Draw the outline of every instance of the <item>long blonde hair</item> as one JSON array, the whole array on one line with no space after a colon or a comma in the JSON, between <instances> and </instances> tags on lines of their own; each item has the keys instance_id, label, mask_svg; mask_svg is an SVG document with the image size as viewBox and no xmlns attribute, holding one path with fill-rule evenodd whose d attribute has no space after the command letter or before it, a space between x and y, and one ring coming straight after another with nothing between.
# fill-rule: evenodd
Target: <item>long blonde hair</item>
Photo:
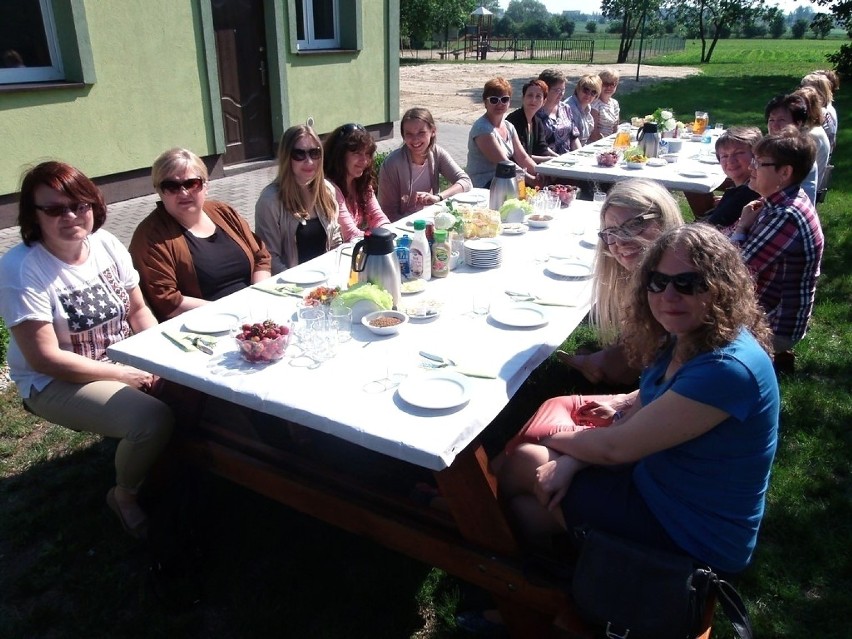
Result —
<instances>
[{"instance_id":1,"label":"long blonde hair","mask_svg":"<svg viewBox=\"0 0 852 639\"><path fill-rule=\"evenodd\" d=\"M609 345L617 341L621 331L622 307L630 292L630 281L631 273L620 264L609 251L603 240L599 238L595 257L594 306L591 315L592 324L598 329L600 342L604 345ZM609 192L601 208L600 214L601 228L605 226L605 218L608 208L615 206L633 210L637 216L644 213L658 213L660 217L648 222L661 232L684 225L678 204L665 187L654 181L636 178L616 183ZM637 236L634 240L645 248L654 242Z\"/></svg>"},{"instance_id":2,"label":"long blonde hair","mask_svg":"<svg viewBox=\"0 0 852 639\"><path fill-rule=\"evenodd\" d=\"M277 172L274 182L278 187L280 199L285 210L299 218L305 217L312 209L317 208L319 214L327 220L335 220L337 215L337 204L324 179L323 160L322 156L316 161L317 171L314 177L308 184L307 194L297 181L291 167L292 151L300 138L307 137L322 151L322 144L317 135L311 127L304 125L296 125L286 130L279 143Z\"/></svg>"}]
</instances>

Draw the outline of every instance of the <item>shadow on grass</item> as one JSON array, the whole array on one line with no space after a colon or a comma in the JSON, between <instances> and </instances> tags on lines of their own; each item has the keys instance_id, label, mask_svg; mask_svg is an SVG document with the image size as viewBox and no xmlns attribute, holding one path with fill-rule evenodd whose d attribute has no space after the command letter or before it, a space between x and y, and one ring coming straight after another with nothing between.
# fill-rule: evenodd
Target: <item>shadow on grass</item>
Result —
<instances>
[{"instance_id":1,"label":"shadow on grass","mask_svg":"<svg viewBox=\"0 0 852 639\"><path fill-rule=\"evenodd\" d=\"M200 488L193 493L194 526L201 555L191 581L201 583L203 602L180 611L156 598L148 576L151 554L149 548L125 535L103 499L112 482L113 442L100 441L67 456L37 465L0 483L0 593L0 636L5 638L122 637L410 637L425 626L418 601L432 569L373 543L328 526L208 474L193 479ZM429 594L434 600L443 597L440 584ZM449 636L433 633L420 636Z\"/></svg>"}]
</instances>

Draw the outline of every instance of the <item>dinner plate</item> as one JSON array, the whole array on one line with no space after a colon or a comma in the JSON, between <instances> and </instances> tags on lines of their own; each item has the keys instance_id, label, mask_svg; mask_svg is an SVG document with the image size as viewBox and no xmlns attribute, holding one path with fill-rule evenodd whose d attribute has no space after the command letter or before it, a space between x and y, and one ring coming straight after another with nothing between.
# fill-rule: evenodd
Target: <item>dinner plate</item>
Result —
<instances>
[{"instance_id":1,"label":"dinner plate","mask_svg":"<svg viewBox=\"0 0 852 639\"><path fill-rule=\"evenodd\" d=\"M490 315L493 320L501 324L508 326L526 328L541 326L547 324L548 320L545 314L539 306L529 303L518 303L514 304L504 305L492 309Z\"/></svg>"},{"instance_id":2,"label":"dinner plate","mask_svg":"<svg viewBox=\"0 0 852 639\"><path fill-rule=\"evenodd\" d=\"M419 279L409 280L401 283L400 290L403 295L409 295L419 293L425 290L426 285L423 279L417 278Z\"/></svg>"},{"instance_id":3,"label":"dinner plate","mask_svg":"<svg viewBox=\"0 0 852 639\"><path fill-rule=\"evenodd\" d=\"M227 332L238 323L240 319L238 315L229 313L218 313L212 315L198 314L187 318L184 322L184 328L190 332L202 334L214 334Z\"/></svg>"},{"instance_id":4,"label":"dinner plate","mask_svg":"<svg viewBox=\"0 0 852 639\"><path fill-rule=\"evenodd\" d=\"M516 223L505 223L501 225L501 233L505 235L520 235L526 233L530 227L526 224Z\"/></svg>"},{"instance_id":5,"label":"dinner plate","mask_svg":"<svg viewBox=\"0 0 852 639\"><path fill-rule=\"evenodd\" d=\"M443 304L437 300L422 299L416 302L406 303L400 303L399 310L403 312L412 320L427 320L436 318L440 315Z\"/></svg>"},{"instance_id":6,"label":"dinner plate","mask_svg":"<svg viewBox=\"0 0 852 639\"><path fill-rule=\"evenodd\" d=\"M558 261L548 262L545 270L550 273L557 276L562 277L578 279L583 279L591 277L592 272L590 267L585 264L564 260Z\"/></svg>"},{"instance_id":7,"label":"dinner plate","mask_svg":"<svg viewBox=\"0 0 852 639\"><path fill-rule=\"evenodd\" d=\"M699 170L691 169L682 169L677 172L682 176L693 178L698 178L707 177L707 173L703 171Z\"/></svg>"},{"instance_id":8,"label":"dinner plate","mask_svg":"<svg viewBox=\"0 0 852 639\"><path fill-rule=\"evenodd\" d=\"M454 371L440 370L428 372L421 376L406 378L398 388L397 391L401 399L410 404L417 407L436 410L453 408L464 404L470 400L471 386L469 380L464 376Z\"/></svg>"},{"instance_id":9,"label":"dinner plate","mask_svg":"<svg viewBox=\"0 0 852 639\"><path fill-rule=\"evenodd\" d=\"M486 198L483 195L475 193L461 193L456 195L452 195L450 199L456 202L468 204L476 204L484 202Z\"/></svg>"},{"instance_id":10,"label":"dinner plate","mask_svg":"<svg viewBox=\"0 0 852 639\"><path fill-rule=\"evenodd\" d=\"M668 163L666 159L662 158L649 158L646 165L653 167L657 167L666 166Z\"/></svg>"},{"instance_id":11,"label":"dinner plate","mask_svg":"<svg viewBox=\"0 0 852 639\"><path fill-rule=\"evenodd\" d=\"M280 273L280 280L301 285L313 284L326 281L329 277L328 273L320 269L304 268L298 268Z\"/></svg>"}]
</instances>

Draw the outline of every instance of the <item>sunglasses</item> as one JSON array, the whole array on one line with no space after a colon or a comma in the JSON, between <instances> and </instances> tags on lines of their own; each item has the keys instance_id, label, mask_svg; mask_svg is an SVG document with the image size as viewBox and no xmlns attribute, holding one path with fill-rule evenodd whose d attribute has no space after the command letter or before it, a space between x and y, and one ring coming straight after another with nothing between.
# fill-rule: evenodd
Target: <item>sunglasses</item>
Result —
<instances>
[{"instance_id":1,"label":"sunglasses","mask_svg":"<svg viewBox=\"0 0 852 639\"><path fill-rule=\"evenodd\" d=\"M617 82L603 82L602 85L604 87L613 87L617 86Z\"/></svg>"},{"instance_id":2,"label":"sunglasses","mask_svg":"<svg viewBox=\"0 0 852 639\"><path fill-rule=\"evenodd\" d=\"M183 190L191 194L200 190L204 183L204 178L196 177L181 181L171 180L163 180L160 184L160 189L164 192L174 195Z\"/></svg>"},{"instance_id":3,"label":"sunglasses","mask_svg":"<svg viewBox=\"0 0 852 639\"><path fill-rule=\"evenodd\" d=\"M582 90L585 94L593 96L597 96L598 92L598 91L592 88L588 87L583 87Z\"/></svg>"},{"instance_id":4,"label":"sunglasses","mask_svg":"<svg viewBox=\"0 0 852 639\"><path fill-rule=\"evenodd\" d=\"M598 233L598 237L608 246L615 244L617 240L628 240L642 233L645 229L649 220L656 219L660 217L659 213L650 212L638 215L619 226L606 228L602 230Z\"/></svg>"},{"instance_id":5,"label":"sunglasses","mask_svg":"<svg viewBox=\"0 0 852 639\"><path fill-rule=\"evenodd\" d=\"M321 159L322 153L322 149L319 147L315 147L309 149L293 148L291 152L291 159L297 162L304 162L309 156L312 161L317 161Z\"/></svg>"},{"instance_id":6,"label":"sunglasses","mask_svg":"<svg viewBox=\"0 0 852 639\"><path fill-rule=\"evenodd\" d=\"M669 275L654 271L650 271L647 278L646 287L647 291L651 293L658 294L664 292L670 283L674 286L675 291L681 294L690 296L708 291L708 287L704 277L699 273L693 272L689 272L673 275Z\"/></svg>"},{"instance_id":7,"label":"sunglasses","mask_svg":"<svg viewBox=\"0 0 852 639\"><path fill-rule=\"evenodd\" d=\"M34 205L34 208L40 211L49 217L61 217L67 212L72 212L78 217L87 214L92 208L92 204L87 202L76 202L66 205L58 205L44 206Z\"/></svg>"},{"instance_id":8,"label":"sunglasses","mask_svg":"<svg viewBox=\"0 0 852 639\"><path fill-rule=\"evenodd\" d=\"M493 105L502 104L508 104L511 100L511 96L489 96L487 99L489 103Z\"/></svg>"},{"instance_id":9,"label":"sunglasses","mask_svg":"<svg viewBox=\"0 0 852 639\"><path fill-rule=\"evenodd\" d=\"M352 133L355 131L367 131L361 124L355 123L350 123L341 127L338 133L338 137L343 137Z\"/></svg>"}]
</instances>

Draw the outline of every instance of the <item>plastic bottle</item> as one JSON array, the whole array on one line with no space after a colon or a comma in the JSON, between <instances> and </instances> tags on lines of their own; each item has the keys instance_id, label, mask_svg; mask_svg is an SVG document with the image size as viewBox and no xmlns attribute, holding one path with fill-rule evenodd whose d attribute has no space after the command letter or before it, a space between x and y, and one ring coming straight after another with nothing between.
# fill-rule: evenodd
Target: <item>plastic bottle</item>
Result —
<instances>
[{"instance_id":1,"label":"plastic bottle","mask_svg":"<svg viewBox=\"0 0 852 639\"><path fill-rule=\"evenodd\" d=\"M409 254L410 276L413 280L419 278L426 280L431 279L431 253L425 233L426 224L425 220L414 220L414 228L415 232L412 241Z\"/></svg>"},{"instance_id":2,"label":"plastic bottle","mask_svg":"<svg viewBox=\"0 0 852 639\"><path fill-rule=\"evenodd\" d=\"M412 240L406 233L397 241L396 253L400 266L400 271L402 281L408 280L411 276L410 267L410 248Z\"/></svg>"},{"instance_id":3,"label":"plastic bottle","mask_svg":"<svg viewBox=\"0 0 852 639\"><path fill-rule=\"evenodd\" d=\"M451 253L451 247L447 239L447 230L441 229L437 229L434 234L435 239L432 248L432 264L431 275L435 278L442 278L447 276L449 272L449 265Z\"/></svg>"}]
</instances>

